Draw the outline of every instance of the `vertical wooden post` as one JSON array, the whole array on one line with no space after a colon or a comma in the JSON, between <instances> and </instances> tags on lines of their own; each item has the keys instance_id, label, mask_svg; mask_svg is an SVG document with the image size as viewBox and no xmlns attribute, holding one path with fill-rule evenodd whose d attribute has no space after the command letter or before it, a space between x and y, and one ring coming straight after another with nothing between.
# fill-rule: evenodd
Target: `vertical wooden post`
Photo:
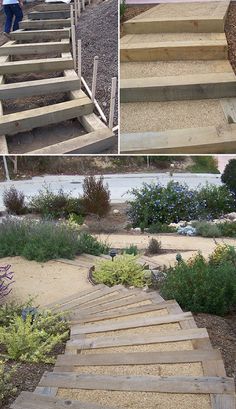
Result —
<instances>
[{"instance_id":1,"label":"vertical wooden post","mask_svg":"<svg viewBox=\"0 0 236 409\"><path fill-rule=\"evenodd\" d=\"M84 12L85 8L85 0L81 0L82 5L82 9Z\"/></svg>"},{"instance_id":2,"label":"vertical wooden post","mask_svg":"<svg viewBox=\"0 0 236 409\"><path fill-rule=\"evenodd\" d=\"M77 74L78 72L78 77L81 78L82 74L82 69L81 52L81 42L80 38L77 42L77 63L78 69Z\"/></svg>"},{"instance_id":3,"label":"vertical wooden post","mask_svg":"<svg viewBox=\"0 0 236 409\"><path fill-rule=\"evenodd\" d=\"M78 5L77 0L74 0L74 4L75 14L75 26L77 26L78 22Z\"/></svg>"},{"instance_id":4,"label":"vertical wooden post","mask_svg":"<svg viewBox=\"0 0 236 409\"><path fill-rule=\"evenodd\" d=\"M7 163L6 156L3 156L3 160L5 173L6 179L8 181L10 181L10 177Z\"/></svg>"},{"instance_id":5,"label":"vertical wooden post","mask_svg":"<svg viewBox=\"0 0 236 409\"><path fill-rule=\"evenodd\" d=\"M78 18L80 18L81 14L81 7L80 0L75 0L79 3L77 3L78 13Z\"/></svg>"},{"instance_id":6,"label":"vertical wooden post","mask_svg":"<svg viewBox=\"0 0 236 409\"><path fill-rule=\"evenodd\" d=\"M72 28L74 24L74 13L73 6L71 3L70 8L70 13L71 27L71 39L72 37Z\"/></svg>"},{"instance_id":7,"label":"vertical wooden post","mask_svg":"<svg viewBox=\"0 0 236 409\"><path fill-rule=\"evenodd\" d=\"M93 73L92 84L92 94L91 99L93 103L95 99L96 87L97 77L98 61L98 56L95 56L94 59Z\"/></svg>"},{"instance_id":8,"label":"vertical wooden post","mask_svg":"<svg viewBox=\"0 0 236 409\"><path fill-rule=\"evenodd\" d=\"M114 114L115 104L116 94L117 78L113 76L112 81L111 93L110 106L109 121L109 125L108 125L111 130L113 128Z\"/></svg>"},{"instance_id":9,"label":"vertical wooden post","mask_svg":"<svg viewBox=\"0 0 236 409\"><path fill-rule=\"evenodd\" d=\"M76 71L76 40L75 29L75 25L73 25L72 28L72 52L74 64L74 68Z\"/></svg>"}]
</instances>

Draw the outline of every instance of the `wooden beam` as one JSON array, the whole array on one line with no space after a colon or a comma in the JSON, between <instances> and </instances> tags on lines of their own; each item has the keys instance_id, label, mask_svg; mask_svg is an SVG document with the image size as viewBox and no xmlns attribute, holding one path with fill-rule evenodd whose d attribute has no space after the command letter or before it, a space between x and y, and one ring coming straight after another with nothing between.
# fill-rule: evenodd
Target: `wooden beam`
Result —
<instances>
[{"instance_id":1,"label":"wooden beam","mask_svg":"<svg viewBox=\"0 0 236 409\"><path fill-rule=\"evenodd\" d=\"M59 11L70 10L70 5L66 3L55 3L57 4L49 3L42 3L44 4L40 4L36 5L35 10L38 11L43 11L41 12L48 11Z\"/></svg>"},{"instance_id":2,"label":"wooden beam","mask_svg":"<svg viewBox=\"0 0 236 409\"><path fill-rule=\"evenodd\" d=\"M184 75L161 77L154 77L131 79L125 79L121 80L120 93L121 103L128 102L146 102L163 101L186 100L194 100L228 98L236 96L236 77L234 73L231 73L216 73L204 74Z\"/></svg>"},{"instance_id":3,"label":"wooden beam","mask_svg":"<svg viewBox=\"0 0 236 409\"><path fill-rule=\"evenodd\" d=\"M73 61L72 57L68 58L54 58L40 59L20 61L11 62L7 62L0 65L0 75L9 74L29 73L34 72L59 72L73 67Z\"/></svg>"},{"instance_id":4,"label":"wooden beam","mask_svg":"<svg viewBox=\"0 0 236 409\"><path fill-rule=\"evenodd\" d=\"M33 30L28 31L18 30L10 33L10 35L11 39L19 41L28 41L47 40L51 40L51 41L55 40L66 39L70 38L70 29L66 28L61 28L63 29Z\"/></svg>"},{"instance_id":5,"label":"wooden beam","mask_svg":"<svg viewBox=\"0 0 236 409\"><path fill-rule=\"evenodd\" d=\"M121 376L83 375L74 373L46 372L43 376L40 382L39 386L53 386L61 388L95 390L130 391L166 393L188 393L205 394L216 393L220 394L225 393L230 394L234 394L234 382L232 378L218 377L190 377L179 376L166 377L154 376Z\"/></svg>"},{"instance_id":6,"label":"wooden beam","mask_svg":"<svg viewBox=\"0 0 236 409\"><path fill-rule=\"evenodd\" d=\"M187 129L171 130L159 132L135 133L127 134L121 133L121 153L140 153L148 153L173 154L171 153L182 154L193 154L197 153L202 154L214 154L212 153L227 154L234 153L236 150L236 124L230 124L217 127L191 128Z\"/></svg>"},{"instance_id":7,"label":"wooden beam","mask_svg":"<svg viewBox=\"0 0 236 409\"><path fill-rule=\"evenodd\" d=\"M77 292L68 296L62 298L57 301L46 305L44 308L49 309L54 309L55 307L58 308L58 306L63 305L69 303L74 300L80 298L86 297L91 293L97 292L106 288L106 286L102 284L99 284L99 285L86 289L87 290Z\"/></svg>"},{"instance_id":8,"label":"wooden beam","mask_svg":"<svg viewBox=\"0 0 236 409\"><path fill-rule=\"evenodd\" d=\"M55 20L24 20L19 23L20 28L23 29L29 30L33 29L34 30L39 29L37 30L46 29L57 29L61 28L70 27L70 19L57 19Z\"/></svg>"},{"instance_id":9,"label":"wooden beam","mask_svg":"<svg viewBox=\"0 0 236 409\"><path fill-rule=\"evenodd\" d=\"M108 129L102 130L100 129L84 135L79 136L63 142L52 145L44 148L29 152L28 155L34 155L69 154L93 154L102 153L106 149L112 148L114 145L114 135L111 130L107 128Z\"/></svg>"},{"instance_id":10,"label":"wooden beam","mask_svg":"<svg viewBox=\"0 0 236 409\"><path fill-rule=\"evenodd\" d=\"M71 366L75 367L84 366L104 366L127 365L145 365L183 363L201 362L221 359L221 355L219 350L210 350L192 350L178 351L146 352L116 353L106 353L79 355L58 355L55 367L62 367Z\"/></svg>"},{"instance_id":11,"label":"wooden beam","mask_svg":"<svg viewBox=\"0 0 236 409\"><path fill-rule=\"evenodd\" d=\"M70 51L70 44L69 39L65 41L67 42L52 42L44 43L46 42L40 43L18 44L11 45L4 47L0 47L0 56L7 55L22 55L35 54L35 55L51 53L60 53L64 51Z\"/></svg>"},{"instance_id":12,"label":"wooden beam","mask_svg":"<svg viewBox=\"0 0 236 409\"><path fill-rule=\"evenodd\" d=\"M5 155L8 154L8 148L6 139L5 135L1 135L0 133L0 153L1 155ZM9 56L5 56L0 58L0 65L3 63L7 62L9 60ZM0 117L3 116L3 108L1 100L0 101ZM0 77L0 88L4 83L4 77L2 74Z\"/></svg>"},{"instance_id":13,"label":"wooden beam","mask_svg":"<svg viewBox=\"0 0 236 409\"><path fill-rule=\"evenodd\" d=\"M56 123L75 118L79 115L83 115L89 113L93 111L93 103L87 98L83 98L85 99L64 102L56 104L29 110L23 111L16 113L5 115L0 118L0 134L4 134L11 135L16 133L30 130L34 128Z\"/></svg>"},{"instance_id":14,"label":"wooden beam","mask_svg":"<svg viewBox=\"0 0 236 409\"><path fill-rule=\"evenodd\" d=\"M78 401L74 401L66 399L60 399L54 396L40 394L40 393L25 392L21 392L21 394L17 398L13 404L11 405L11 409L40 409L38 408L47 409L64 409L68 408L68 404L70 409L113 409L110 407L105 407L100 405Z\"/></svg>"},{"instance_id":15,"label":"wooden beam","mask_svg":"<svg viewBox=\"0 0 236 409\"><path fill-rule=\"evenodd\" d=\"M148 336L142 335L135 336L131 335L130 336L102 337L94 338L90 339L86 339L82 341L74 339L67 342L67 348L73 350L90 349L105 348L126 346L151 344L171 342L175 342L205 338L209 339L208 338L208 334L205 328L202 329L196 328L197 329L170 331L166 334L148 334Z\"/></svg>"},{"instance_id":16,"label":"wooden beam","mask_svg":"<svg viewBox=\"0 0 236 409\"><path fill-rule=\"evenodd\" d=\"M148 61L193 60L216 60L227 59L228 54L226 37L220 41L219 39L213 40L198 40L173 41L149 42L125 43L121 41L120 54L121 62Z\"/></svg>"},{"instance_id":17,"label":"wooden beam","mask_svg":"<svg viewBox=\"0 0 236 409\"><path fill-rule=\"evenodd\" d=\"M71 336L82 334L97 334L105 332L116 331L135 328L143 328L151 326L167 324L172 323L177 323L183 320L189 319L193 315L189 312L185 313L173 314L167 314L167 315L148 318L139 317L132 319L125 320L120 322L113 323L89 324L83 326L79 324L77 325L73 325L71 329Z\"/></svg>"},{"instance_id":18,"label":"wooden beam","mask_svg":"<svg viewBox=\"0 0 236 409\"><path fill-rule=\"evenodd\" d=\"M2 100L23 98L31 96L42 95L61 92L68 92L80 88L80 79L60 77L55 78L51 78L47 79L30 81L15 83L11 83L3 85L0 85L0 99Z\"/></svg>"},{"instance_id":19,"label":"wooden beam","mask_svg":"<svg viewBox=\"0 0 236 409\"><path fill-rule=\"evenodd\" d=\"M70 10L57 10L53 11L35 11L28 13L28 18L31 20L45 20L62 19L66 19L70 17Z\"/></svg>"}]
</instances>

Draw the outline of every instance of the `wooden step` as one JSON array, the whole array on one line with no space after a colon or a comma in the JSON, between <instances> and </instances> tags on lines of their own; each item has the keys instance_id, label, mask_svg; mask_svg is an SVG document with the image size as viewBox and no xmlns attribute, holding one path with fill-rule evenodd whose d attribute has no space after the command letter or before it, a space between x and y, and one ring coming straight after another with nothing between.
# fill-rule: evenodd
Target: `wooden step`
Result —
<instances>
[{"instance_id":1,"label":"wooden step","mask_svg":"<svg viewBox=\"0 0 236 409\"><path fill-rule=\"evenodd\" d=\"M15 44L4 47L0 47L0 56L8 55L13 56L17 55L21 55L36 54L34 55L44 54L59 53L66 52L70 51L70 44L69 39L62 42L35 43L25 44Z\"/></svg>"},{"instance_id":2,"label":"wooden step","mask_svg":"<svg viewBox=\"0 0 236 409\"><path fill-rule=\"evenodd\" d=\"M218 127L207 127L171 130L160 132L152 132L121 134L121 152L128 154L141 154L145 153L166 154L213 154L228 154L236 152L236 124L231 124Z\"/></svg>"},{"instance_id":3,"label":"wooden step","mask_svg":"<svg viewBox=\"0 0 236 409\"><path fill-rule=\"evenodd\" d=\"M21 392L21 393L10 407L12 409L68 409L68 407L71 409L112 409L111 407L103 406L95 404L78 401L74 401L66 399L64 400L53 396L49 396L36 393L26 392Z\"/></svg>"},{"instance_id":4,"label":"wooden step","mask_svg":"<svg viewBox=\"0 0 236 409\"><path fill-rule=\"evenodd\" d=\"M72 337L76 335L85 334L94 334L94 332L98 336L100 332L105 333L103 332L117 331L126 329L139 328L144 328L148 326L152 326L173 323L179 323L192 317L192 315L189 311L184 313L174 314L167 314L167 315L148 318L139 317L125 320L120 322L112 323L103 323L99 324L83 325L79 324L77 325L73 325L71 329L71 333Z\"/></svg>"},{"instance_id":5,"label":"wooden step","mask_svg":"<svg viewBox=\"0 0 236 409\"><path fill-rule=\"evenodd\" d=\"M63 29L33 30L27 31L21 30L17 30L13 32L9 33L12 40L22 41L26 41L47 40L51 40L51 41L55 40L66 39L70 38L70 29L66 28L61 28Z\"/></svg>"},{"instance_id":6,"label":"wooden step","mask_svg":"<svg viewBox=\"0 0 236 409\"><path fill-rule=\"evenodd\" d=\"M207 74L160 77L148 78L126 79L121 80L120 97L122 102L172 101L177 100L188 100L215 99L235 97L236 95L236 78L234 72L230 73L217 73Z\"/></svg>"},{"instance_id":7,"label":"wooden step","mask_svg":"<svg viewBox=\"0 0 236 409\"><path fill-rule=\"evenodd\" d=\"M47 155L56 154L60 155L65 154L94 154L103 153L104 150L112 148L114 145L114 135L111 129L108 128L104 129L99 129L91 132L87 134L78 136L66 141L61 142L47 147L32 151L28 152L29 155Z\"/></svg>"},{"instance_id":8,"label":"wooden step","mask_svg":"<svg viewBox=\"0 0 236 409\"><path fill-rule=\"evenodd\" d=\"M70 10L70 4L64 3L58 3L58 1L55 5L55 3L45 3L36 5L35 10L38 11L43 11L41 12L50 11L59 11Z\"/></svg>"},{"instance_id":9,"label":"wooden step","mask_svg":"<svg viewBox=\"0 0 236 409\"><path fill-rule=\"evenodd\" d=\"M193 40L179 41L177 36L176 41L171 41L167 42L163 41L159 42L141 42L123 43L121 40L120 53L121 62L138 61L166 61L175 60L173 61L182 60L214 60L227 59L228 52L227 51L227 43L226 38L221 40Z\"/></svg>"},{"instance_id":10,"label":"wooden step","mask_svg":"<svg viewBox=\"0 0 236 409\"><path fill-rule=\"evenodd\" d=\"M30 130L34 128L56 123L79 117L79 116L88 114L93 111L93 104L89 98L83 98L80 100L69 101L47 106L28 110L16 113L5 115L0 118L0 134L6 134L11 135L16 133Z\"/></svg>"},{"instance_id":11,"label":"wooden step","mask_svg":"<svg viewBox=\"0 0 236 409\"><path fill-rule=\"evenodd\" d=\"M170 377L150 376L113 376L91 375L82 375L74 373L54 372L46 372L43 376L39 384L42 387L56 387L60 388L96 390L125 391L153 392L158 393L176 393L215 394L234 394L234 382L232 378L222 377L192 377L174 376Z\"/></svg>"},{"instance_id":12,"label":"wooden step","mask_svg":"<svg viewBox=\"0 0 236 409\"><path fill-rule=\"evenodd\" d=\"M24 20L19 23L20 30L21 29L30 30L32 29L34 30L39 29L37 30L46 29L58 29L68 27L70 27L71 24L70 19L54 19L50 20Z\"/></svg>"},{"instance_id":13,"label":"wooden step","mask_svg":"<svg viewBox=\"0 0 236 409\"><path fill-rule=\"evenodd\" d=\"M118 336L114 337L110 336L99 337L90 339L73 339L67 342L67 350L75 352L86 349L92 349L109 348L126 346L141 345L157 344L162 343L167 343L185 341L189 341L203 339L209 339L206 329L198 328L192 328L194 329L180 330L172 330L167 333L140 335L133 336L135 335Z\"/></svg>"},{"instance_id":14,"label":"wooden step","mask_svg":"<svg viewBox=\"0 0 236 409\"><path fill-rule=\"evenodd\" d=\"M40 80L29 81L16 83L12 83L0 85L0 100L15 99L28 97L30 96L43 95L61 92L67 92L80 89L80 80L78 77L77 79L68 77L59 77L57 78L52 78Z\"/></svg>"},{"instance_id":15,"label":"wooden step","mask_svg":"<svg viewBox=\"0 0 236 409\"><path fill-rule=\"evenodd\" d=\"M206 3L189 3L184 5L180 3L178 4L164 4L154 7L147 11L125 22L124 23L124 31L128 34L160 33L175 32L186 32L209 33L224 32L224 28L225 20L229 4L230 3L225 1Z\"/></svg>"},{"instance_id":16,"label":"wooden step","mask_svg":"<svg viewBox=\"0 0 236 409\"><path fill-rule=\"evenodd\" d=\"M42 73L43 72L58 72L73 68L74 64L72 56L67 58L62 57L58 58L54 58L40 59L10 62L7 62L0 65L0 75L11 74L27 73L38 72Z\"/></svg>"},{"instance_id":17,"label":"wooden step","mask_svg":"<svg viewBox=\"0 0 236 409\"><path fill-rule=\"evenodd\" d=\"M66 19L70 17L70 10L59 10L57 11L35 11L28 13L28 18L32 20L41 20Z\"/></svg>"}]
</instances>

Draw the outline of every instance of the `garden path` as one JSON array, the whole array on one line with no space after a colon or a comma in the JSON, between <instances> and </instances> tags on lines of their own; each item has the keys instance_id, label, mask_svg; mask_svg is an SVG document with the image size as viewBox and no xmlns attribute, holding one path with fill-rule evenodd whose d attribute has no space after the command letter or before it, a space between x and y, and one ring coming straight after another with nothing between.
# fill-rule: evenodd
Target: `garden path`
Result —
<instances>
[{"instance_id":1,"label":"garden path","mask_svg":"<svg viewBox=\"0 0 236 409\"><path fill-rule=\"evenodd\" d=\"M45 372L34 393L22 392L10 409L33 409L46 408L97 409L115 408L137 409L144 407L151 409L220 409L235 409L235 391L233 379L226 376L223 362L219 351L212 348L206 329L197 327L191 312L184 313L175 300L166 301L156 292L144 293L141 289L128 290L120 285L109 288L103 285L98 285L69 297L65 297L57 302L48 306L55 311L68 311L71 322L70 340L67 342L65 354L58 356L53 372Z\"/></svg>"}]
</instances>

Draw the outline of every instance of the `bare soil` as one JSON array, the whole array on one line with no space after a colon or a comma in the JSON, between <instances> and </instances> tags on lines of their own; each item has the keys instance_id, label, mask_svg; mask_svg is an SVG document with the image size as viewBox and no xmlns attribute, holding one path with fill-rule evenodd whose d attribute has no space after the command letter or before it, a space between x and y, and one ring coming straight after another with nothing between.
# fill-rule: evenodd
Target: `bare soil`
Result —
<instances>
[{"instance_id":1,"label":"bare soil","mask_svg":"<svg viewBox=\"0 0 236 409\"><path fill-rule=\"evenodd\" d=\"M225 29L225 33L227 38L228 46L228 55L233 69L236 74L236 44L235 40L236 36L236 4L230 3L230 4L226 22Z\"/></svg>"}]
</instances>

